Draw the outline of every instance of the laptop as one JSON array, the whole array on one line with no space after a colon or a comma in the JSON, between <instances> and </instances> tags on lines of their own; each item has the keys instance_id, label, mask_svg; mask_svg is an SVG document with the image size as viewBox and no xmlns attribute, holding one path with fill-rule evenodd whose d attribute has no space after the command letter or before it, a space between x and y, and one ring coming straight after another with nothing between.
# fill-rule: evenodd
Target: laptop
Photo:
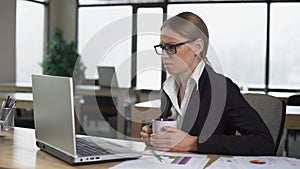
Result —
<instances>
[{"instance_id":1,"label":"laptop","mask_svg":"<svg viewBox=\"0 0 300 169\"><path fill-rule=\"evenodd\" d=\"M33 98L36 145L42 150L54 156L71 164L75 164L100 161L122 159L132 159L142 157L142 152L137 152L127 147L118 145L106 138L75 135L75 115L74 110L73 87L72 78L55 76L41 75L32 75Z\"/></svg>"},{"instance_id":2,"label":"laptop","mask_svg":"<svg viewBox=\"0 0 300 169\"><path fill-rule=\"evenodd\" d=\"M100 87L109 88L117 88L119 87L117 78L116 74L115 69L114 67L106 66L98 66L97 68L99 79L98 77L98 82Z\"/></svg>"}]
</instances>

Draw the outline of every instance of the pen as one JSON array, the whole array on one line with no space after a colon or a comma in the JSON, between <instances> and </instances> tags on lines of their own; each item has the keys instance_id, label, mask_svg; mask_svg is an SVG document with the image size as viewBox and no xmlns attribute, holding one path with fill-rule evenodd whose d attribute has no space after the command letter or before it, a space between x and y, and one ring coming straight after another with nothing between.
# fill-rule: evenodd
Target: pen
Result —
<instances>
[{"instance_id":1,"label":"pen","mask_svg":"<svg viewBox=\"0 0 300 169\"><path fill-rule=\"evenodd\" d=\"M16 108L16 103L17 103L15 99L11 107L12 108Z\"/></svg>"},{"instance_id":2,"label":"pen","mask_svg":"<svg viewBox=\"0 0 300 169\"><path fill-rule=\"evenodd\" d=\"M158 159L160 162L165 163L164 159L154 151L153 150L149 151L152 153L154 157Z\"/></svg>"},{"instance_id":3,"label":"pen","mask_svg":"<svg viewBox=\"0 0 300 169\"><path fill-rule=\"evenodd\" d=\"M12 97L10 100L11 100L9 106L7 107L12 108L13 105L15 101Z\"/></svg>"},{"instance_id":4,"label":"pen","mask_svg":"<svg viewBox=\"0 0 300 169\"><path fill-rule=\"evenodd\" d=\"M1 108L4 108L6 104L6 100L3 100Z\"/></svg>"},{"instance_id":5,"label":"pen","mask_svg":"<svg viewBox=\"0 0 300 169\"><path fill-rule=\"evenodd\" d=\"M7 108L9 106L10 102L10 97L9 94L6 100L6 103L4 108Z\"/></svg>"}]
</instances>

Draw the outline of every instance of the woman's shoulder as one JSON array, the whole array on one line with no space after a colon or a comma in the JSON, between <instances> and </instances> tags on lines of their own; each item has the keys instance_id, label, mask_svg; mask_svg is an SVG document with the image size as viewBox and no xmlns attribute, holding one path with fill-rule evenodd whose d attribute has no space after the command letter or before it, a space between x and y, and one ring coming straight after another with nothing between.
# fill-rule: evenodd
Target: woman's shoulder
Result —
<instances>
[{"instance_id":1,"label":"woman's shoulder","mask_svg":"<svg viewBox=\"0 0 300 169\"><path fill-rule=\"evenodd\" d=\"M226 86L227 90L233 91L232 90L236 91L240 91L240 90L237 84L230 78L226 76L221 73L217 73L212 67L206 64L203 73L203 79L209 79L211 85L213 82L213 84L222 88L222 87Z\"/></svg>"},{"instance_id":2,"label":"woman's shoulder","mask_svg":"<svg viewBox=\"0 0 300 169\"><path fill-rule=\"evenodd\" d=\"M206 64L204 69L203 74L208 74L208 77L215 79L219 79L226 80L226 82L231 84L235 84L232 79L228 77L221 73L216 72L211 66Z\"/></svg>"}]
</instances>

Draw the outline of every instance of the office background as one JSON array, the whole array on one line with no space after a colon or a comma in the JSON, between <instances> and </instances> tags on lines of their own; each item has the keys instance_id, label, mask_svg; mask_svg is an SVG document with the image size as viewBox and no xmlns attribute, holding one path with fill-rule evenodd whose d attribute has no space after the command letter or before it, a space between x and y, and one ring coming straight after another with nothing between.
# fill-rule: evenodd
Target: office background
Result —
<instances>
[{"instance_id":1,"label":"office background","mask_svg":"<svg viewBox=\"0 0 300 169\"><path fill-rule=\"evenodd\" d=\"M87 80L94 80L98 78L96 71L96 65L112 65L118 67L121 63L120 58L129 61L123 69L117 71L121 87L136 87L140 89L158 90L166 76L164 72L160 70L161 66L160 58L150 51L154 45L159 43L159 37L144 35L143 26L148 22L138 17L145 13L173 15L182 11L192 11L203 17L210 31L212 49L218 56L222 65L224 73L231 78L242 87L255 91L292 92L300 92L300 58L298 50L300 45L300 13L300 2L294 1L268 1L264 0L248 1L212 1L148 0L139 1L133 0L116 0L110 1L95 0L0 0L0 18L1 22L0 39L1 60L0 65L0 82L16 82L29 83L31 73L43 73L40 64L45 55L45 45L51 37L54 28L60 28L63 32L64 39L68 41L77 41L78 49L84 63L87 67L86 76ZM137 35L130 37L109 53L107 59L101 62L94 58L96 62L92 59L85 59L83 51L91 38L106 26L118 21L124 18L129 18L129 25L119 28ZM154 30L159 31L159 27L165 18L161 15L151 22ZM143 70L149 62L155 70ZM96 50L102 49L99 45Z\"/></svg>"},{"instance_id":2,"label":"office background","mask_svg":"<svg viewBox=\"0 0 300 169\"><path fill-rule=\"evenodd\" d=\"M0 32L1 36L1 49L0 82L19 82L26 83L30 82L30 73L42 73L40 64L45 54L45 45L50 38L54 28L62 29L65 40L77 42L79 52L82 56L82 60L87 67L86 74L86 79L97 79L96 65L105 65L120 66L122 59L129 62L123 68L117 71L121 87L137 87L141 89L158 90L166 74L157 70L147 71L143 69L149 61L152 67L161 68L160 58L153 53L149 53L155 44L159 44L159 36L148 36L144 34L142 25L147 25L147 21L141 19L142 14L151 13L156 15L166 13L171 16L182 11L192 11L203 17L207 24L210 31L211 50L217 54L223 68L223 72L241 86L245 86L251 90L258 90L286 92L297 92L300 88L300 58L297 50L300 43L298 39L300 32L298 28L300 24L299 10L300 3L285 1L185 1L172 0L167 2L159 0L151 1L109 1L97 0L93 1L83 0L1 0L1 19L2 23ZM129 18L128 24L121 28L130 33L136 33L137 36L132 36L110 51L105 60L100 62L98 58L87 59L82 51L87 46L90 39L102 30L106 26L118 21L124 18ZM156 31L159 32L159 26L165 18L154 17L151 23ZM149 74L153 77L149 82Z\"/></svg>"}]
</instances>

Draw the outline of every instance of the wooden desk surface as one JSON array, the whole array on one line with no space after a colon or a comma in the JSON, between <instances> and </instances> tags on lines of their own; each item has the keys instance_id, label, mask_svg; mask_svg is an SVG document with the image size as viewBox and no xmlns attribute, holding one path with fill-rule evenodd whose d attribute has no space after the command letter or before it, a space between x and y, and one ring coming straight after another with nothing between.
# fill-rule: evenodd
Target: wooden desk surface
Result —
<instances>
[{"instance_id":1,"label":"wooden desk surface","mask_svg":"<svg viewBox=\"0 0 300 169\"><path fill-rule=\"evenodd\" d=\"M105 162L99 163L82 165L72 166L44 152L39 150L35 145L35 133L33 129L19 128L15 127L14 131L10 131L6 132L2 131L6 136L0 139L0 168L4 168L27 169L36 169L34 168L43 169L69 169L73 168L96 169L102 169L109 168L113 166L122 162L122 161ZM217 155L210 155L207 157L211 158L209 164L216 160L216 159L221 156Z\"/></svg>"},{"instance_id":2,"label":"wooden desk surface","mask_svg":"<svg viewBox=\"0 0 300 169\"><path fill-rule=\"evenodd\" d=\"M78 168L95 169L104 168L108 168L120 163L120 161L91 164L75 166L72 166L44 152L39 150L35 145L35 141L34 130L32 129L19 128L15 127L14 131L6 132L2 131L6 136L0 139L0 168L18 168L23 169L27 168L29 169L33 168L48 169L63 169Z\"/></svg>"}]
</instances>

